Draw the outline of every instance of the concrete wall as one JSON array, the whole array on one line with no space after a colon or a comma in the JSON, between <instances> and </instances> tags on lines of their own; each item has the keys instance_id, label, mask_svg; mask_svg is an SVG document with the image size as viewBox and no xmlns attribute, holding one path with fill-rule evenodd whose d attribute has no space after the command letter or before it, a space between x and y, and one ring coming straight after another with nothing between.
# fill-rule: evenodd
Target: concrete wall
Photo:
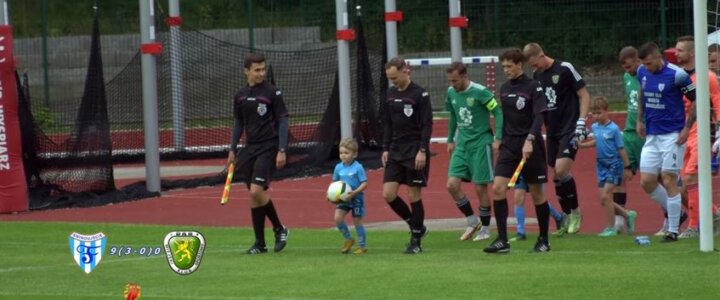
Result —
<instances>
[{"instance_id":1,"label":"concrete wall","mask_svg":"<svg viewBox=\"0 0 720 300\"><path fill-rule=\"evenodd\" d=\"M48 37L48 65L50 96L51 107L60 106L67 101L81 97L87 69L91 40L91 36ZM329 45L320 43L320 31L318 27L297 27L295 28L258 28L254 29L255 47L263 49L292 50L306 50ZM109 81L122 71L138 52L140 40L139 34L129 34L125 35L106 35L101 37L101 47L105 80ZM28 74L32 98L34 103L40 103L44 102L43 85L43 71L42 42L41 38L15 39L15 54L19 59L18 72ZM231 44L246 45L248 40L248 31L243 29L224 29L216 30L200 31L203 33ZM164 40L167 34L159 33L158 40ZM193 45L197 47L203 45Z\"/></svg>"}]
</instances>

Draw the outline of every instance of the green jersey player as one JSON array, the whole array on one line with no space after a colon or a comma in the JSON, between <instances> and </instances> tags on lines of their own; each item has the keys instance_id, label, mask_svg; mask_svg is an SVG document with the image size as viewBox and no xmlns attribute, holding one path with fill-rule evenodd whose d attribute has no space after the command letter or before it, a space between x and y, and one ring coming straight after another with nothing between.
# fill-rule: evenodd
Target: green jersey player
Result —
<instances>
[{"instance_id":1,"label":"green jersey player","mask_svg":"<svg viewBox=\"0 0 720 300\"><path fill-rule=\"evenodd\" d=\"M500 143L502 130L502 113L493 93L481 85L470 81L468 77L466 68L461 62L454 62L446 70L449 86L445 102L445 109L450 112L449 129L447 143L447 149L451 156L448 173L447 189L461 212L466 216L468 227L459 239L468 241L476 231L480 231L473 240L477 241L490 238L489 228L491 216L490 203L487 192L488 184L493 181L493 151L497 151ZM480 203L479 214L480 218L475 217L470 203L467 197L460 188L461 181L473 183ZM490 125L490 117L491 113L495 117L496 135Z\"/></svg>"}]
</instances>

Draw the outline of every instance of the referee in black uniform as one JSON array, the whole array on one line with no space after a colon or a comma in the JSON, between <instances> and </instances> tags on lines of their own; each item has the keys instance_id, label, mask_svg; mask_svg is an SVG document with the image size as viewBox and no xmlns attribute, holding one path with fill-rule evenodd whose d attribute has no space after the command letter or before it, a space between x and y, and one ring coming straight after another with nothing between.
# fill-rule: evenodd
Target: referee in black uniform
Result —
<instances>
[{"instance_id":1,"label":"referee in black uniform","mask_svg":"<svg viewBox=\"0 0 720 300\"><path fill-rule=\"evenodd\" d=\"M502 140L495 169L495 176L493 186L495 215L498 231L498 238L483 250L488 253L505 253L510 251L507 235L508 204L506 199L507 185L521 159L525 156L526 162L521 172L528 185L535 206L540 232L539 236L532 251L539 252L546 252L550 250L548 235L549 208L545 198L542 185L547 181L547 169L544 143L541 130L547 109L547 101L540 83L527 77L523 72L523 65L525 58L520 49L512 49L504 51L499 57L507 80L500 88L503 117L503 127Z\"/></svg>"},{"instance_id":2,"label":"referee in black uniform","mask_svg":"<svg viewBox=\"0 0 720 300\"><path fill-rule=\"evenodd\" d=\"M429 95L427 91L410 80L409 69L404 60L397 57L391 59L385 66L386 75L393 85L388 91L384 104L384 131L382 161L385 168L383 190L383 196L395 213L401 217L411 228L411 239L404 253L415 254L421 252L421 240L428 230L424 225L424 209L422 201L421 188L427 185L429 170L429 145L432 129L432 109ZM398 196L398 189L400 184L408 185L412 212L405 202Z\"/></svg>"},{"instance_id":3,"label":"referee in black uniform","mask_svg":"<svg viewBox=\"0 0 720 300\"><path fill-rule=\"evenodd\" d=\"M288 113L280 90L265 81L266 64L264 55L251 53L244 58L244 72L247 77L247 86L238 91L234 97L234 115L235 121L228 159L228 163L236 160L237 145L244 129L246 138L246 145L237 156L236 173L246 183L251 195L251 212L253 227L255 235L255 243L247 250L246 254L259 254L267 252L264 233L265 216L272 222L275 239L274 251L278 252L284 249L288 240L289 231L280 221L272 201L266 193L275 170L284 166L286 161L286 152L288 141Z\"/></svg>"},{"instance_id":4,"label":"referee in black uniform","mask_svg":"<svg viewBox=\"0 0 720 300\"><path fill-rule=\"evenodd\" d=\"M580 229L582 219L578 203L576 184L570 172L577 150L577 146L585 137L585 117L588 113L590 97L584 81L572 64L553 59L545 55L541 47L536 43L528 43L523 50L524 54L534 71L534 79L540 81L544 90L548 103L548 112L546 122L547 144L547 155L548 165L554 169L554 178L556 195L564 213L564 219L561 226L555 233L556 235L571 234L577 233Z\"/></svg>"}]
</instances>

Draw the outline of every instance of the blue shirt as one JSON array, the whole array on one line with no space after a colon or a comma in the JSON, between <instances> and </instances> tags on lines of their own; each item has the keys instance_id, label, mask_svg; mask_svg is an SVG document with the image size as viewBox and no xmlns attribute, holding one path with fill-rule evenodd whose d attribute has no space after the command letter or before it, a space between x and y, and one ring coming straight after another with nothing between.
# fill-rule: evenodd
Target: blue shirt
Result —
<instances>
[{"instance_id":1,"label":"blue shirt","mask_svg":"<svg viewBox=\"0 0 720 300\"><path fill-rule=\"evenodd\" d=\"M362 165L357 161L353 161L350 165L345 165L341 160L335 167L333 174L332 180L335 181L341 180L350 185L353 190L357 189L363 182L367 182L367 177L364 169ZM364 199L364 191L356 195L356 199Z\"/></svg>"},{"instance_id":2,"label":"blue shirt","mask_svg":"<svg viewBox=\"0 0 720 300\"><path fill-rule=\"evenodd\" d=\"M613 122L611 121L607 124L603 125L598 122L594 122L591 127L596 142L597 160L601 160L606 161L610 159L616 159L621 160L620 153L619 154L620 149L624 148L623 141L620 128Z\"/></svg>"},{"instance_id":3,"label":"blue shirt","mask_svg":"<svg viewBox=\"0 0 720 300\"><path fill-rule=\"evenodd\" d=\"M642 95L642 104L644 108L644 115L646 127L646 133L650 135L656 135L672 133L681 131L685 125L685 112L684 108L683 95L695 90L695 87L687 73L680 67L664 61L663 66L657 73L653 73L648 70L642 65L638 68L637 77L641 83Z\"/></svg>"}]
</instances>

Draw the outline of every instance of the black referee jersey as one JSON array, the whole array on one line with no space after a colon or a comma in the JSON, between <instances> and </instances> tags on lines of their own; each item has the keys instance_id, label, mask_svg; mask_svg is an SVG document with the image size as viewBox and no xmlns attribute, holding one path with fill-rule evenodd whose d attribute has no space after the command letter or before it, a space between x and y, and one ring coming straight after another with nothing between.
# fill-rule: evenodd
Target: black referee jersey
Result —
<instances>
[{"instance_id":1,"label":"black referee jersey","mask_svg":"<svg viewBox=\"0 0 720 300\"><path fill-rule=\"evenodd\" d=\"M246 139L248 144L256 144L275 139L278 140L279 118L288 116L288 112L284 103L281 91L265 81L262 83L251 87L247 86L238 91L234 98L234 117L242 122L243 127L246 132Z\"/></svg>"},{"instance_id":2,"label":"black referee jersey","mask_svg":"<svg viewBox=\"0 0 720 300\"><path fill-rule=\"evenodd\" d=\"M578 72L574 68L571 63L555 60L550 68L541 72L537 70L534 74L534 79L540 81L544 90L547 101L547 108L549 112L546 119L547 132L548 136L562 136L574 132L576 124L580 114L579 99L577 91L586 86L584 81Z\"/></svg>"},{"instance_id":3,"label":"black referee jersey","mask_svg":"<svg viewBox=\"0 0 720 300\"><path fill-rule=\"evenodd\" d=\"M539 117L537 115L547 110L547 101L541 85L538 81L534 80L523 74L518 78L508 81L502 85L500 91L503 116L503 136L521 137L525 137L530 133L537 137L540 136L541 123L535 125L538 128L532 128L534 120Z\"/></svg>"},{"instance_id":4,"label":"black referee jersey","mask_svg":"<svg viewBox=\"0 0 720 300\"><path fill-rule=\"evenodd\" d=\"M431 103L428 92L423 88L411 81L407 88L402 91L398 91L396 87L390 87L387 93L387 97L384 104L384 129L383 148L387 151L395 148L394 146L402 144L414 144L428 151L429 144L432 132L433 119Z\"/></svg>"}]
</instances>

